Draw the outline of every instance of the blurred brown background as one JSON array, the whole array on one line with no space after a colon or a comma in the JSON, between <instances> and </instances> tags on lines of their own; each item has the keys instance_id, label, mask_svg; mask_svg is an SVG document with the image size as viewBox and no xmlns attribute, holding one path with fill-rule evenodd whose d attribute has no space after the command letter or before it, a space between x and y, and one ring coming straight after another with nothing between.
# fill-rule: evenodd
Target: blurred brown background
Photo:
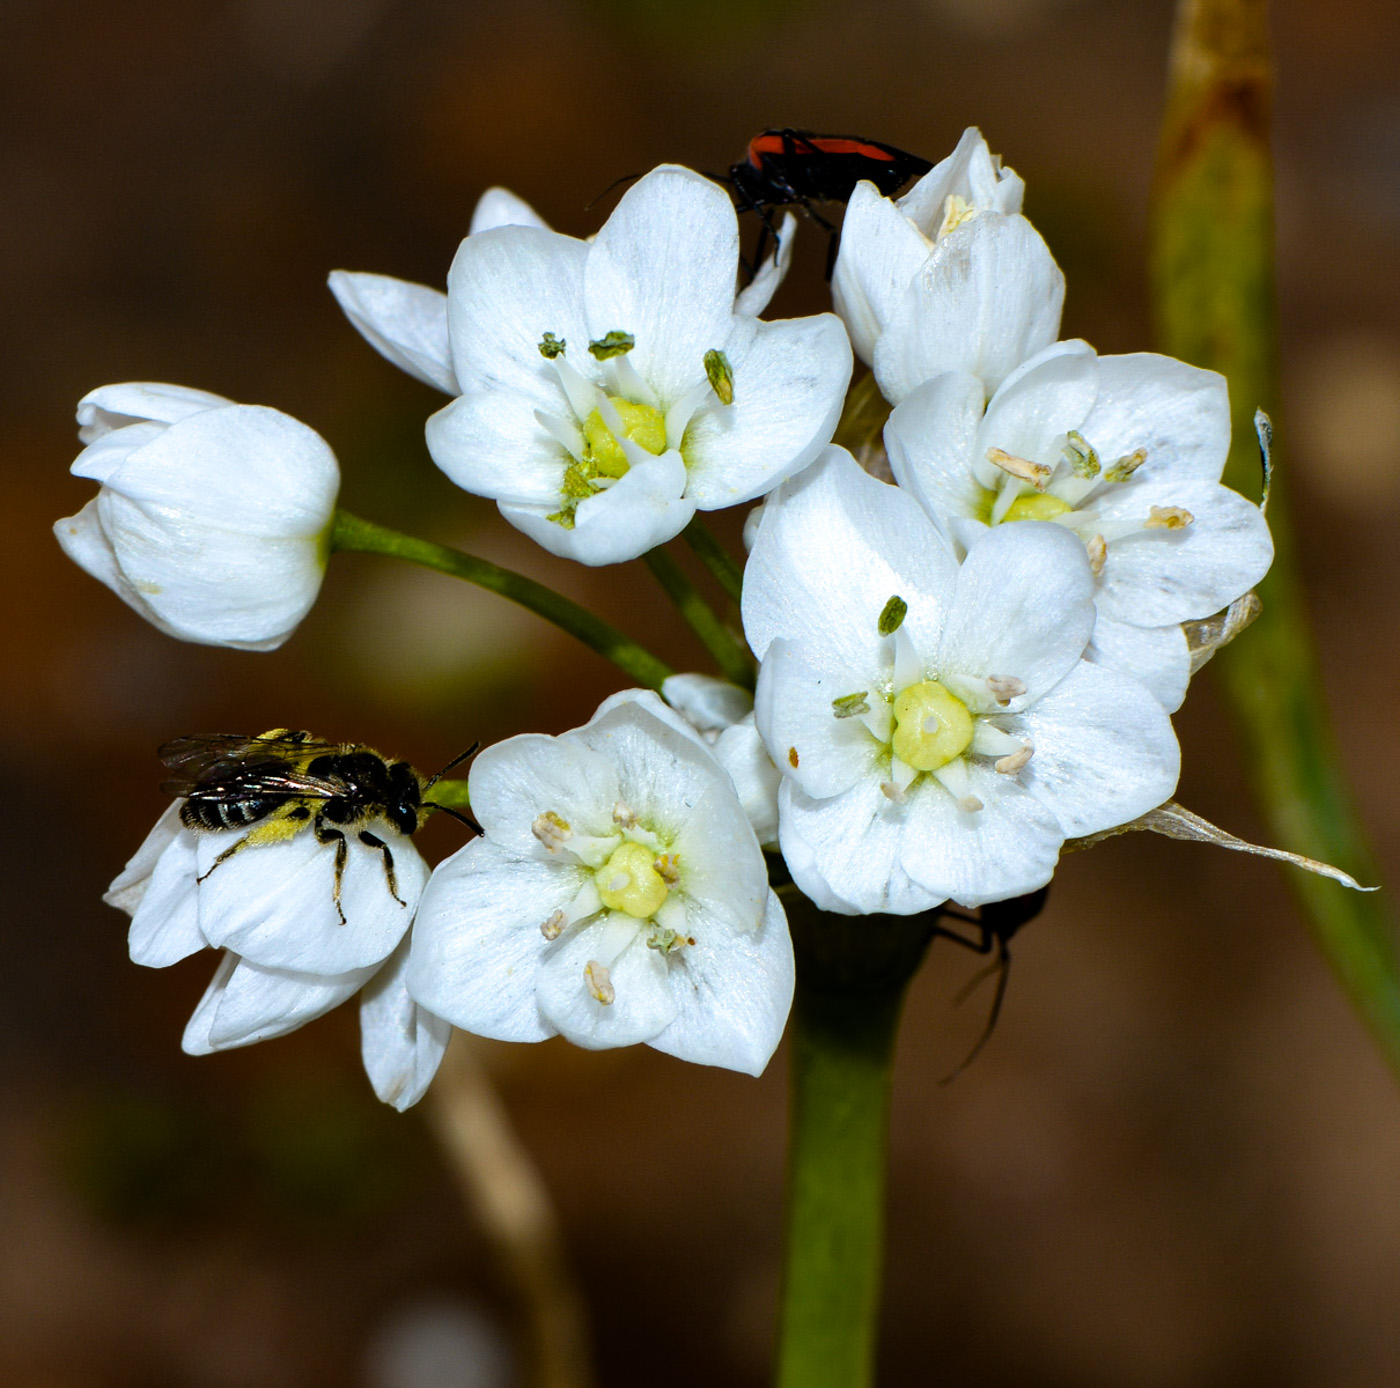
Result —
<instances>
[{"instance_id":1,"label":"blurred brown background","mask_svg":"<svg viewBox=\"0 0 1400 1388\"><path fill-rule=\"evenodd\" d=\"M1170 18L1166 0L720 0L684 7L653 0L140 0L118 5L7 0L0 12L0 442L6 479L0 726L7 958L0 976L0 1381L30 1388L458 1388L508 1382L509 1295L420 1121L378 1107L359 1069L353 1008L254 1050L193 1061L177 1045L213 956L153 974L125 961L124 920L98 897L162 807L154 746L177 732L305 725L438 765L474 739L576 726L617 679L528 616L453 582L352 555L335 561L321 604L283 651L255 656L172 643L62 559L48 529L91 493L68 474L75 400L104 381L165 379L288 410L320 430L341 454L346 507L553 577L686 666L696 659L638 572L566 570L431 468L420 426L441 399L382 363L342 320L323 279L336 266L440 283L480 190L506 182L563 230L588 232L606 211L583 209L613 178L670 159L716 170L772 124L863 133L937 159L975 122L1029 184L1027 207L1068 273L1066 330L1112 352L1149 346L1143 275L1146 202ZM899 1058L883 1383L1378 1388L1400 1382L1400 1097L1308 942L1276 868L1191 845L1132 839L1066 862L1045 916L1023 934L998 1036L956 1085L937 1087L979 1032L988 995L951 1005L976 961L937 949L913 990ZM1279 194L1287 438L1303 547L1341 740L1393 882L1399 879L1395 602L1400 567L1400 10L1383 0L1277 5ZM560 1203L608 1385L763 1383L775 1292L785 1085L782 1055L759 1082L641 1051L593 1055L552 1044L483 1051ZM1237 832L1260 833L1210 680L1202 678L1177 722L1187 756L1182 799ZM809 230L775 313L821 308L821 238ZM460 1343L475 1376L431 1371L435 1349ZM430 857L459 842L451 825L424 834Z\"/></svg>"}]
</instances>

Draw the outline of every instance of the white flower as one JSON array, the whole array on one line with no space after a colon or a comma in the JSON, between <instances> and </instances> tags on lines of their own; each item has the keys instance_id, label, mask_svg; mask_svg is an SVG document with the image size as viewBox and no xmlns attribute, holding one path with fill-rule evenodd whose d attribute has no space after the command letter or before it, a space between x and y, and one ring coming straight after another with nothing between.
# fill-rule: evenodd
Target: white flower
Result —
<instances>
[{"instance_id":1,"label":"white flower","mask_svg":"<svg viewBox=\"0 0 1400 1388\"><path fill-rule=\"evenodd\" d=\"M1056 340L1065 283L1041 237L1019 212L1025 185L1012 171L1002 169L977 130L969 128L954 151L897 201L882 197L868 181L857 185L846 210L832 288L835 307L845 322L857 354L871 366L885 398L897 403L924 381L944 370L963 370L978 376L993 390L1019 363Z\"/></svg>"},{"instance_id":2,"label":"white flower","mask_svg":"<svg viewBox=\"0 0 1400 1388\"><path fill-rule=\"evenodd\" d=\"M991 523L1028 518L1053 521L1081 537L1092 562L1098 616L1091 657L1146 682L1169 712L1180 706L1190 674L1190 653L1179 623L1212 615L1249 590L1268 571L1273 541L1259 508L1219 482L1231 439L1229 405L1224 377L1154 354L1098 357L1086 343L1058 342L1016 370L987 402L981 381L965 373L947 373L928 382L893 410L884 435L894 475L951 539L965 546Z\"/></svg>"},{"instance_id":3,"label":"white flower","mask_svg":"<svg viewBox=\"0 0 1400 1388\"><path fill-rule=\"evenodd\" d=\"M421 1097L444 1051L451 1027L411 1002L404 985L409 926L429 870L409 839L380 819L373 830L392 852L395 882L391 893L382 854L347 835L347 858L341 889L342 923L333 898L335 847L318 843L309 829L288 839L247 848L216 864L215 859L247 834L247 828L208 832L191 830L180 821L181 801L168 808L104 898L132 916L128 947L134 963L162 968L205 948L224 948L223 959L184 1032L183 1049L196 1055L243 1046L291 1032L362 991L361 1016L364 1064L379 1097L402 1110Z\"/></svg>"},{"instance_id":4,"label":"white flower","mask_svg":"<svg viewBox=\"0 0 1400 1388\"><path fill-rule=\"evenodd\" d=\"M793 994L794 966L784 913L768 885L764 859L727 776L692 729L653 694L629 691L607 700L587 725L557 737L530 735L512 738L479 754L470 772L471 809L485 832L437 868L424 895L412 943L407 982L412 996L430 1011L469 1031L500 1039L532 1042L560 1033L582 1047L604 1048L641 1042L688 1060L759 1074L779 1042Z\"/></svg>"},{"instance_id":5,"label":"white flower","mask_svg":"<svg viewBox=\"0 0 1400 1388\"><path fill-rule=\"evenodd\" d=\"M255 650L273 649L284 642L314 604L322 579L339 481L336 457L314 430L270 408L239 405L203 392L163 384L131 383L101 387L78 404L79 438L88 445L71 467L73 474L100 482L101 492L76 515L56 522L55 534L67 555L165 633L190 641Z\"/></svg>"},{"instance_id":6,"label":"white flower","mask_svg":"<svg viewBox=\"0 0 1400 1388\"><path fill-rule=\"evenodd\" d=\"M632 186L591 244L536 227L502 226L464 239L449 276L448 309L452 362L463 395L428 421L428 447L439 466L465 490L496 499L505 518L550 550L592 565L631 559L677 534L696 511L748 501L806 466L826 444L838 418L851 368L849 343L834 315L764 323L737 306L738 227L733 208L721 187L685 169L666 165Z\"/></svg>"},{"instance_id":7,"label":"white flower","mask_svg":"<svg viewBox=\"0 0 1400 1388\"><path fill-rule=\"evenodd\" d=\"M779 844L797 885L822 909L850 913L925 911L950 898L967 906L1024 894L1049 881L1064 839L1128 821L1171 796L1180 755L1169 721L1149 691L1135 680L1080 659L1094 624L1092 577L1082 544L1060 527L1036 523L995 529L973 543L962 566L911 496L867 476L843 450L832 448L820 463L770 497L746 573L743 612L749 643L762 660L756 699L757 725L781 773Z\"/></svg>"}]
</instances>

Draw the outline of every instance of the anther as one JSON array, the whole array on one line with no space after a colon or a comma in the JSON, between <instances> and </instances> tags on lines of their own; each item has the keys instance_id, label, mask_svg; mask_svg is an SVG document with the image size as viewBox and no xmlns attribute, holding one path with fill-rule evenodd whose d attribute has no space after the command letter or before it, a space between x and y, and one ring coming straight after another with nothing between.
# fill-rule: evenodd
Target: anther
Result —
<instances>
[{"instance_id":1,"label":"anther","mask_svg":"<svg viewBox=\"0 0 1400 1388\"><path fill-rule=\"evenodd\" d=\"M1102 534L1096 534L1085 544L1091 570L1095 577L1101 575L1106 559L1107 547L1106 542Z\"/></svg>"},{"instance_id":2,"label":"anther","mask_svg":"<svg viewBox=\"0 0 1400 1388\"><path fill-rule=\"evenodd\" d=\"M1021 751L1000 758L994 763L994 767L997 772L1004 775L1014 775L1018 773L1030 762L1034 753L1034 747L1028 742L1024 742Z\"/></svg>"},{"instance_id":3,"label":"anther","mask_svg":"<svg viewBox=\"0 0 1400 1388\"><path fill-rule=\"evenodd\" d=\"M861 691L831 700L834 718L843 719L864 715L870 711L870 705L868 701L868 691Z\"/></svg>"},{"instance_id":4,"label":"anther","mask_svg":"<svg viewBox=\"0 0 1400 1388\"><path fill-rule=\"evenodd\" d=\"M653 865L657 873L669 888L673 888L679 885L681 878L678 856L674 854L662 854L655 859Z\"/></svg>"},{"instance_id":5,"label":"anther","mask_svg":"<svg viewBox=\"0 0 1400 1388\"><path fill-rule=\"evenodd\" d=\"M986 683L999 706L1008 706L1011 700L1026 693L1027 687L1024 681L1015 676L987 676Z\"/></svg>"},{"instance_id":6,"label":"anther","mask_svg":"<svg viewBox=\"0 0 1400 1388\"><path fill-rule=\"evenodd\" d=\"M546 332L538 345L539 353L549 360L553 360L563 355L566 349L566 339L559 338L551 332Z\"/></svg>"},{"instance_id":7,"label":"anther","mask_svg":"<svg viewBox=\"0 0 1400 1388\"><path fill-rule=\"evenodd\" d=\"M572 837L572 829L568 822L552 810L540 814L532 823L532 832L539 842L551 853L556 852Z\"/></svg>"},{"instance_id":8,"label":"anther","mask_svg":"<svg viewBox=\"0 0 1400 1388\"><path fill-rule=\"evenodd\" d=\"M540 926L541 933L546 940L553 941L561 935L567 923L567 917L564 909L557 909Z\"/></svg>"},{"instance_id":9,"label":"anther","mask_svg":"<svg viewBox=\"0 0 1400 1388\"><path fill-rule=\"evenodd\" d=\"M586 965L584 972L585 982L592 997L601 1004L607 1006L615 1001L615 990L611 982L609 969L598 961L590 960Z\"/></svg>"},{"instance_id":10,"label":"anther","mask_svg":"<svg viewBox=\"0 0 1400 1388\"><path fill-rule=\"evenodd\" d=\"M984 807L983 803L976 795L968 794L958 799L956 803L960 810L967 813L975 813L981 811Z\"/></svg>"},{"instance_id":11,"label":"anther","mask_svg":"<svg viewBox=\"0 0 1400 1388\"><path fill-rule=\"evenodd\" d=\"M631 350L635 345L635 338L631 334L618 330L611 330L603 338L589 342L589 352L600 361L623 355Z\"/></svg>"},{"instance_id":12,"label":"anther","mask_svg":"<svg viewBox=\"0 0 1400 1388\"><path fill-rule=\"evenodd\" d=\"M1038 492L1043 492L1053 472L1053 468L1008 453L999 448L989 448L986 454L987 460L1010 475L1030 485Z\"/></svg>"},{"instance_id":13,"label":"anther","mask_svg":"<svg viewBox=\"0 0 1400 1388\"><path fill-rule=\"evenodd\" d=\"M725 353L718 349L709 349L704 355L703 362L709 384L722 404L729 405L734 402L734 382L732 368Z\"/></svg>"},{"instance_id":14,"label":"anther","mask_svg":"<svg viewBox=\"0 0 1400 1388\"><path fill-rule=\"evenodd\" d=\"M939 240L977 215L977 209L974 204L954 193L948 195L944 203L944 217L934 239Z\"/></svg>"},{"instance_id":15,"label":"anther","mask_svg":"<svg viewBox=\"0 0 1400 1388\"><path fill-rule=\"evenodd\" d=\"M612 810L612 821L622 828L628 829L636 827L638 820L636 813L624 802L618 800Z\"/></svg>"},{"instance_id":16,"label":"anther","mask_svg":"<svg viewBox=\"0 0 1400 1388\"><path fill-rule=\"evenodd\" d=\"M1144 528L1157 528L1169 530L1183 529L1194 521L1194 515L1184 508L1173 506L1164 507L1151 505L1148 520L1144 522Z\"/></svg>"},{"instance_id":17,"label":"anther","mask_svg":"<svg viewBox=\"0 0 1400 1388\"><path fill-rule=\"evenodd\" d=\"M1075 476L1087 480L1097 477L1100 471L1100 463L1097 453L1078 431L1070 430L1067 435L1067 440L1063 455L1069 463Z\"/></svg>"},{"instance_id":18,"label":"anther","mask_svg":"<svg viewBox=\"0 0 1400 1388\"><path fill-rule=\"evenodd\" d=\"M1112 482L1122 482L1128 480L1147 459L1147 449L1139 448L1117 459L1105 472L1105 480Z\"/></svg>"}]
</instances>

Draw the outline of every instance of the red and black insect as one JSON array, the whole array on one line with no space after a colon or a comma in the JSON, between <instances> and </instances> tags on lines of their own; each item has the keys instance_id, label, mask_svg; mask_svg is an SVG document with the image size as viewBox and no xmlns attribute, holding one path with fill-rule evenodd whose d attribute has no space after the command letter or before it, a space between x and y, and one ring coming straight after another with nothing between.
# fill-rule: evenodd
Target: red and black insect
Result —
<instances>
[{"instance_id":1,"label":"red and black insect","mask_svg":"<svg viewBox=\"0 0 1400 1388\"><path fill-rule=\"evenodd\" d=\"M1006 992L1011 961L1009 942L1020 929L1041 913L1050 890L1047 886L1024 896L986 904L979 908L976 916L965 915L949 907L943 907L942 915L967 922L977 928L980 938L973 940L941 925L935 925L932 932L935 938L944 938L980 955L995 955L990 963L978 972L956 999L961 1004L989 974L996 973L997 981L989 1016L981 1037L962 1063L941 1082L947 1084L964 1071L982 1051L994 1031Z\"/></svg>"},{"instance_id":2,"label":"red and black insect","mask_svg":"<svg viewBox=\"0 0 1400 1388\"><path fill-rule=\"evenodd\" d=\"M753 264L760 264L769 233L777 235L770 208L797 205L830 234L827 279L836 260L836 227L813 208L816 203L847 202L859 181L869 180L883 196L892 196L910 179L927 173L933 166L931 162L887 144L857 136L824 134L794 129L774 129L761 132L749 142L745 160L731 166L726 179L740 211L755 211L763 225Z\"/></svg>"}]
</instances>

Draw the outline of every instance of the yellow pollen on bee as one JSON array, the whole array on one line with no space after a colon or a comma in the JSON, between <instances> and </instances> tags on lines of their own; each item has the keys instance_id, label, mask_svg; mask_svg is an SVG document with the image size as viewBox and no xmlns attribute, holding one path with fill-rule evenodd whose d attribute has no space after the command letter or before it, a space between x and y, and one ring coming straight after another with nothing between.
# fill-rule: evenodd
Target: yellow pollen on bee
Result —
<instances>
[{"instance_id":1,"label":"yellow pollen on bee","mask_svg":"<svg viewBox=\"0 0 1400 1388\"><path fill-rule=\"evenodd\" d=\"M908 686L893 700L894 728L891 743L893 753L914 770L925 772L933 771L960 756L972 742L974 731L972 718L965 705L937 680L924 680Z\"/></svg>"},{"instance_id":2,"label":"yellow pollen on bee","mask_svg":"<svg viewBox=\"0 0 1400 1388\"><path fill-rule=\"evenodd\" d=\"M623 912L638 919L646 919L653 915L666 900L670 889L665 879L657 869L655 852L638 843L627 841L620 845L594 875L601 903L610 910Z\"/></svg>"}]
</instances>

